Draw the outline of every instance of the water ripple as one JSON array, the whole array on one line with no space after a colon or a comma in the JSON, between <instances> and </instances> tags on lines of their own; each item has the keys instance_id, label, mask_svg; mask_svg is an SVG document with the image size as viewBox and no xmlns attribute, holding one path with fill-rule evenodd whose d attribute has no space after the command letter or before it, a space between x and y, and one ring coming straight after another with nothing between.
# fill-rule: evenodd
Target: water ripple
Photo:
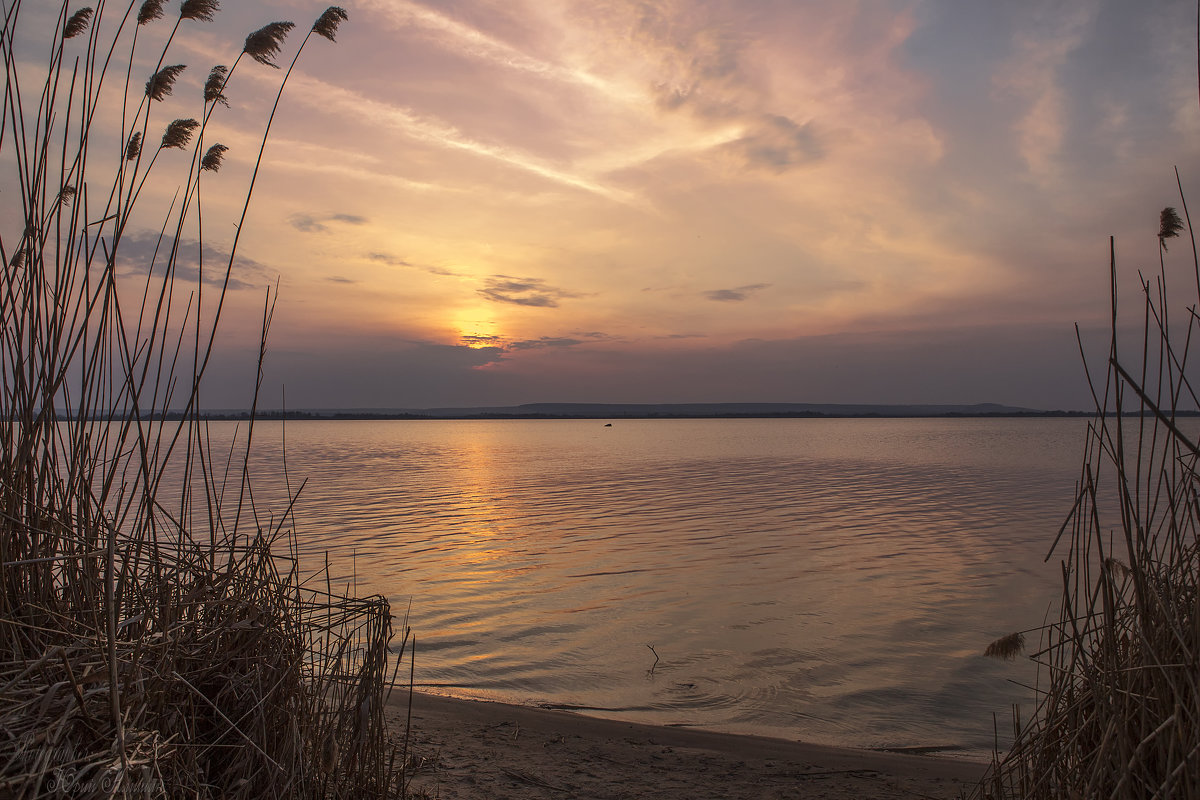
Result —
<instances>
[{"instance_id":1,"label":"water ripple","mask_svg":"<svg viewBox=\"0 0 1200 800\"><path fill-rule=\"evenodd\" d=\"M1055 566L1041 563L1045 547L1070 507L1084 422L1075 420L678 420L620 422L608 429L593 421L384 422L288 423L288 474L309 479L295 514L305 568L318 571L328 551L331 584L385 594L397 608L412 608L409 623L417 634L417 682L451 693L537 703L660 723L703 726L862 746L961 746L979 753L991 747L991 713L1030 699L1006 678L1029 678L1024 666L992 662L977 655L995 635L1040 623L1053 592ZM256 429L255 496L264 515L287 508L287 490L278 479L280 427L270 422ZM233 426L212 425L213 440L226 447Z\"/></svg>"}]
</instances>

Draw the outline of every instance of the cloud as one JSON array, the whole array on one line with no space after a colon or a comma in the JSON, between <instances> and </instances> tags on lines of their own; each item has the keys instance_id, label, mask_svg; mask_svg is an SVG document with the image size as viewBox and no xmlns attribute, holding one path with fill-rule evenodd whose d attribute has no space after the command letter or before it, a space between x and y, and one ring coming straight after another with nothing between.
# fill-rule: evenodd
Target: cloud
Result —
<instances>
[{"instance_id":1,"label":"cloud","mask_svg":"<svg viewBox=\"0 0 1200 800\"><path fill-rule=\"evenodd\" d=\"M367 258L390 266L411 268L437 275L455 277L467 277L466 275L444 268L435 266L416 264L396 256L380 252L368 253Z\"/></svg>"},{"instance_id":2,"label":"cloud","mask_svg":"<svg viewBox=\"0 0 1200 800\"><path fill-rule=\"evenodd\" d=\"M413 263L396 256L380 252L371 252L367 257L372 260L387 264L391 266L410 267L418 268Z\"/></svg>"},{"instance_id":3,"label":"cloud","mask_svg":"<svg viewBox=\"0 0 1200 800\"><path fill-rule=\"evenodd\" d=\"M460 56L485 62L495 67L568 84L581 85L606 94L612 94L620 92L604 78L591 72L554 63L534 57L524 50L490 34L479 27L465 23L438 11L408 0L366 0L362 5L381 12L394 30L402 31L413 28L421 29L427 35L441 42L446 49ZM476 23L487 14L487 8L470 9L469 17Z\"/></svg>"},{"instance_id":4,"label":"cloud","mask_svg":"<svg viewBox=\"0 0 1200 800\"><path fill-rule=\"evenodd\" d=\"M549 285L542 279L528 278L515 278L503 275L495 275L486 279L484 288L477 290L479 294L490 301L532 307L557 308L559 299L578 297L578 295Z\"/></svg>"},{"instance_id":5,"label":"cloud","mask_svg":"<svg viewBox=\"0 0 1200 800\"><path fill-rule=\"evenodd\" d=\"M782 173L794 167L820 160L825 152L815 133L811 122L800 124L785 116L769 114L762 116L746 135L723 146L737 155L751 168L761 168L776 173Z\"/></svg>"},{"instance_id":6,"label":"cloud","mask_svg":"<svg viewBox=\"0 0 1200 800\"><path fill-rule=\"evenodd\" d=\"M353 279L347 278L340 276L328 276L325 280L332 282L344 284L355 284L359 282L359 281Z\"/></svg>"},{"instance_id":7,"label":"cloud","mask_svg":"<svg viewBox=\"0 0 1200 800\"><path fill-rule=\"evenodd\" d=\"M504 341L501 337L494 335L487 335L474 334L470 335L464 335L460 337L463 343L469 346L476 347L480 347L487 346L501 348L504 346Z\"/></svg>"},{"instance_id":8,"label":"cloud","mask_svg":"<svg viewBox=\"0 0 1200 800\"><path fill-rule=\"evenodd\" d=\"M682 342L655 348L543 348L512 356L489 370L497 381L504 379L522 402L535 402L546 397L579 402L623 402L634 396L662 402L739 402L766 401L862 403L963 403L992 402L1046 409L1087 409L1090 400L1070 325L999 326L843 334L781 339L748 339L730 343ZM1104 353L1104 331L1083 330L1087 351Z\"/></svg>"},{"instance_id":9,"label":"cloud","mask_svg":"<svg viewBox=\"0 0 1200 800\"><path fill-rule=\"evenodd\" d=\"M828 78L775 81L770 72L803 69L827 70L830 66L813 53L797 56L787 31L814 22L840 30L857 30L855 12L818 12L794 9L748 14L739 4L717 3L644 2L640 0L609 0L593 12L588 22L608 35L607 45L621 49L631 67L610 62L610 69L639 78L664 127L678 125L685 119L690 120L690 137L674 137L668 156L682 155L681 143L687 138L752 169L781 173L826 157L828 146L819 133L836 128L836 123L805 121L812 113L826 118L837 113L825 99L807 94ZM801 96L794 92L797 84L807 91Z\"/></svg>"},{"instance_id":10,"label":"cloud","mask_svg":"<svg viewBox=\"0 0 1200 800\"><path fill-rule=\"evenodd\" d=\"M449 345L380 336L372 339L329 337L304 348L274 347L268 355L263 397L278 398L286 384L289 408L417 408L447 406L506 405L533 402L689 402L938 403L996 402L1039 408L1087 409L1090 404L1073 330L1067 325L873 332L692 346L678 345L640 349L561 346L536 347L507 357L504 349L481 340L483 346ZM257 348L247 347L214 365L206 397L210 408L248 408L256 368ZM1105 329L1083 329L1086 351L1102 361L1109 345Z\"/></svg>"},{"instance_id":11,"label":"cloud","mask_svg":"<svg viewBox=\"0 0 1200 800\"><path fill-rule=\"evenodd\" d=\"M502 352L532 350L547 348L555 348L570 347L584 343L583 339L576 338L543 336L538 338L514 341L509 341L497 335L473 334L460 336L460 341L467 346L475 348L497 348L497 355L494 361L501 360Z\"/></svg>"},{"instance_id":12,"label":"cloud","mask_svg":"<svg viewBox=\"0 0 1200 800\"><path fill-rule=\"evenodd\" d=\"M721 289L704 292L703 295L707 299L718 302L740 302L746 300L753 293L763 289L768 288L771 284L760 283L737 287L732 289Z\"/></svg>"},{"instance_id":13,"label":"cloud","mask_svg":"<svg viewBox=\"0 0 1200 800\"><path fill-rule=\"evenodd\" d=\"M325 222L339 222L354 225L363 225L368 221L365 217L349 214L336 214L317 217L308 214L298 213L290 216L288 222L294 228L302 232L327 232L329 229Z\"/></svg>"},{"instance_id":14,"label":"cloud","mask_svg":"<svg viewBox=\"0 0 1200 800\"><path fill-rule=\"evenodd\" d=\"M504 352L526 351L553 348L567 348L590 342L613 341L613 337L606 333L593 331L585 332L577 331L565 336L542 336L535 338L511 341L499 335L483 334L464 335L460 337L461 343L474 348L497 348L498 355L493 361L500 361Z\"/></svg>"},{"instance_id":15,"label":"cloud","mask_svg":"<svg viewBox=\"0 0 1200 800\"><path fill-rule=\"evenodd\" d=\"M469 398L486 398L494 393L488 388L497 378L494 371L485 368L502 360L504 351L497 347L438 344L434 342L398 340L382 336L369 339L348 339L333 335L309 347L289 347L283 342L272 348L267 359L262 398L280 398L285 384L289 408L415 408L470 404ZM257 348L242 348L219 353L210 372L206 401L208 408L247 408L254 385Z\"/></svg>"},{"instance_id":16,"label":"cloud","mask_svg":"<svg viewBox=\"0 0 1200 800\"><path fill-rule=\"evenodd\" d=\"M398 131L414 141L449 149L468 152L483 159L494 161L557 184L601 196L618 203L637 205L637 199L626 192L601 184L588 174L572 172L529 153L524 148L506 146L477 139L434 115L418 113L412 109L382 101L354 91L327 83L311 76L300 75L292 79L298 88L295 94L312 107L328 114L342 115L345 119L376 128L381 126Z\"/></svg>"},{"instance_id":17,"label":"cloud","mask_svg":"<svg viewBox=\"0 0 1200 800\"><path fill-rule=\"evenodd\" d=\"M689 109L703 117L726 117L736 113L747 95L757 93L744 69L743 56L747 43L728 19L722 19L714 9L701 7L691 8L687 14L670 4L629 3L626 10L633 18L633 36L646 53L656 58L659 77L651 87L656 104L663 110Z\"/></svg>"},{"instance_id":18,"label":"cloud","mask_svg":"<svg viewBox=\"0 0 1200 800\"><path fill-rule=\"evenodd\" d=\"M518 341L510 343L509 348L513 350L526 350L553 347L570 347L584 343L581 339L577 339L562 337L541 337L536 339Z\"/></svg>"},{"instance_id":19,"label":"cloud","mask_svg":"<svg viewBox=\"0 0 1200 800\"><path fill-rule=\"evenodd\" d=\"M205 242L202 246L196 239L181 238L175 254L174 278L196 283L201 275L201 257L203 262L203 283L219 286L225 283L225 272L230 260L229 252ZM148 230L123 236L117 250L117 262L134 274L147 274L152 270L161 274L166 268L175 238ZM239 255L234 261L227 287L232 290L255 288L270 282L273 271L262 263Z\"/></svg>"},{"instance_id":20,"label":"cloud","mask_svg":"<svg viewBox=\"0 0 1200 800\"><path fill-rule=\"evenodd\" d=\"M1100 9L1090 4L1082 7L1045 8L1034 13L1027 28L1017 28L1012 37L1012 52L1005 63L999 64L992 78L995 95L1005 100L1012 98L1023 107L1013 124L1020 154L1034 176L1044 179L1054 173L1065 141L1068 105L1060 74L1072 55L1086 38Z\"/></svg>"}]
</instances>

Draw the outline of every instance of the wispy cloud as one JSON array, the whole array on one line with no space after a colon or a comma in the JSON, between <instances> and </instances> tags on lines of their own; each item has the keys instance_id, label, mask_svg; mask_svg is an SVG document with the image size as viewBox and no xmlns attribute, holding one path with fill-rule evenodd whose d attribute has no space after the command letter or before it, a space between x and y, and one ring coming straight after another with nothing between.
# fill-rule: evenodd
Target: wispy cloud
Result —
<instances>
[{"instance_id":1,"label":"wispy cloud","mask_svg":"<svg viewBox=\"0 0 1200 800\"><path fill-rule=\"evenodd\" d=\"M493 347L502 349L507 345L503 337L495 335L470 334L461 336L461 341L468 346L479 347Z\"/></svg>"},{"instance_id":2,"label":"wispy cloud","mask_svg":"<svg viewBox=\"0 0 1200 800\"><path fill-rule=\"evenodd\" d=\"M613 337L603 332L590 331L586 332L576 332L563 336L544 336L514 340L500 335L482 334L463 335L459 338L461 342L472 347L494 347L506 352L530 351L534 350L568 348L590 343L615 341Z\"/></svg>"},{"instance_id":3,"label":"wispy cloud","mask_svg":"<svg viewBox=\"0 0 1200 800\"><path fill-rule=\"evenodd\" d=\"M398 29L416 27L442 40L448 48L464 56L484 61L497 66L549 79L582 86L611 95L624 94L619 86L592 72L536 58L498 38L426 6L406 0L364 0L363 7L380 11Z\"/></svg>"},{"instance_id":4,"label":"wispy cloud","mask_svg":"<svg viewBox=\"0 0 1200 800\"><path fill-rule=\"evenodd\" d=\"M603 184L591 176L571 172L511 147L482 141L468 135L455 126L428 115L419 114L411 109L371 98L363 94L329 84L311 76L299 75L292 78L298 86L295 94L314 108L328 114L354 119L363 124L388 126L419 142L466 152L479 157L504 164L560 185L585 191L623 204L639 205L638 199L629 193Z\"/></svg>"},{"instance_id":5,"label":"wispy cloud","mask_svg":"<svg viewBox=\"0 0 1200 800\"><path fill-rule=\"evenodd\" d=\"M418 181L399 175L389 174L385 171L390 167L380 165L374 168L352 166L345 164L323 163L310 159L286 161L288 171L302 171L349 180L372 186L390 186L393 191L443 194L463 191L462 189L450 186L442 182Z\"/></svg>"},{"instance_id":6,"label":"wispy cloud","mask_svg":"<svg viewBox=\"0 0 1200 800\"><path fill-rule=\"evenodd\" d=\"M372 252L367 256L370 260L396 267L410 268L436 275L454 277L468 277L464 274L441 267L414 263L402 258L382 252Z\"/></svg>"},{"instance_id":7,"label":"wispy cloud","mask_svg":"<svg viewBox=\"0 0 1200 800\"><path fill-rule=\"evenodd\" d=\"M329 229L326 223L331 222L336 222L353 225L363 225L368 221L366 218L358 215L337 213L318 217L310 214L296 213L289 217L288 222L294 228L302 232L327 232Z\"/></svg>"},{"instance_id":8,"label":"wispy cloud","mask_svg":"<svg viewBox=\"0 0 1200 800\"><path fill-rule=\"evenodd\" d=\"M229 251L194 239L181 238L174 256L173 270L176 278L192 282L202 279L204 283L218 286L225 283L225 273L230 257ZM133 274L146 274L152 270L160 274L167 268L175 239L171 236L160 236L154 231L143 231L123 236L117 251L117 261ZM233 290L253 288L269 283L270 270L265 264L240 256L235 259L227 286Z\"/></svg>"},{"instance_id":9,"label":"wispy cloud","mask_svg":"<svg viewBox=\"0 0 1200 800\"><path fill-rule=\"evenodd\" d=\"M503 275L495 275L486 279L484 288L478 289L478 293L485 298L494 302L533 307L556 308L560 299L578 297L578 295L550 285L544 279L528 278L515 278Z\"/></svg>"},{"instance_id":10,"label":"wispy cloud","mask_svg":"<svg viewBox=\"0 0 1200 800\"><path fill-rule=\"evenodd\" d=\"M752 294L770 286L770 284L763 283L740 286L732 289L721 289L704 292L703 295L706 299L719 302L739 302L744 301L749 298Z\"/></svg>"},{"instance_id":11,"label":"wispy cloud","mask_svg":"<svg viewBox=\"0 0 1200 800\"><path fill-rule=\"evenodd\" d=\"M1080 47L1099 12L1098 6L1066 7L1044 10L1036 16L1036 27L1016 31L1013 36L1013 51L1007 62L998 66L992 80L997 96L1010 101L1014 99L1025 107L1023 114L1014 124L1019 151L1033 175L1049 184L1057 172L1059 155L1067 133L1067 95L1059 73L1073 51Z\"/></svg>"},{"instance_id":12,"label":"wispy cloud","mask_svg":"<svg viewBox=\"0 0 1200 800\"><path fill-rule=\"evenodd\" d=\"M539 338L512 342L508 346L514 350L526 350L548 348L570 347L582 344L584 340L564 337L546 337L544 336Z\"/></svg>"}]
</instances>

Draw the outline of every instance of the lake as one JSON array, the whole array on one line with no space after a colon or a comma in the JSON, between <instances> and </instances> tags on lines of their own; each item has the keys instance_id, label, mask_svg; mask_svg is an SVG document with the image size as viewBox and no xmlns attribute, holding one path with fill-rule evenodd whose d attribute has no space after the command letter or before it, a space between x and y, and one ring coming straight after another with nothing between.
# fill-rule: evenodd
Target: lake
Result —
<instances>
[{"instance_id":1,"label":"lake","mask_svg":"<svg viewBox=\"0 0 1200 800\"><path fill-rule=\"evenodd\" d=\"M387 596L400 623L406 611L417 640L417 686L440 693L580 710L598 716L864 747L931 747L980 758L992 747L994 713L1005 736L1013 702L1031 710L1034 667L1025 657L1009 664L980 656L991 639L1042 624L1056 596L1060 567L1042 559L1072 504L1087 424L1081 419L735 419L575 421L311 421L258 423L254 475L259 511L278 515L287 505L279 466L284 451L290 485L308 479L295 512L305 569L316 570L328 555L335 585ZM218 452L234 431L234 423L211 424Z\"/></svg>"}]
</instances>

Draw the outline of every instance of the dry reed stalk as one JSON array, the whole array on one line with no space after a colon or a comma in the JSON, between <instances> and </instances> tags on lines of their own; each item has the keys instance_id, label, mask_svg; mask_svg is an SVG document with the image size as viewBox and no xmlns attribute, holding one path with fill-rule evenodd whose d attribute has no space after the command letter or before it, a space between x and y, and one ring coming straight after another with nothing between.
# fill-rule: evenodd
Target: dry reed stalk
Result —
<instances>
[{"instance_id":1,"label":"dry reed stalk","mask_svg":"<svg viewBox=\"0 0 1200 800\"><path fill-rule=\"evenodd\" d=\"M1102 386L1088 377L1097 404L1095 420L1089 425L1076 502L1050 552L1063 558L1059 619L1041 631L1042 646L1031 656L1039 668L1037 707L1006 755L998 753L975 798L1165 798L1200 797L1200 454L1180 413L1198 407L1188 363L1191 339L1200 323L1194 309L1188 309L1182 339L1171 329L1165 240L1187 230L1195 250L1194 233L1171 208L1160 214L1160 273L1152 280L1142 278L1143 334L1141 346L1130 360L1118 348L1116 253L1110 242L1112 305L1108 369ZM989 647L991 656L1012 653L1012 636ZM1200 259L1192 266L1200 276Z\"/></svg>"},{"instance_id":2,"label":"dry reed stalk","mask_svg":"<svg viewBox=\"0 0 1200 800\"><path fill-rule=\"evenodd\" d=\"M149 0L114 19L104 6L58 14L45 73L32 93L23 46L35 33L21 27L21 0L4 10L0 44L6 80L0 144L5 196L19 198L18 219L0 221L0 375L0 796L386 797L402 791L403 776L381 715L392 631L389 605L382 597L354 598L309 589L297 578L291 504L279 520L264 525L253 505L248 464L211 452L198 396L234 264L236 240L224 268L224 284L211 304L176 300L174 278L184 226L200 223L200 174L219 168L225 146L203 147L204 131L238 64L209 73L199 120L184 116L169 125L160 148L145 153L152 106L165 102L183 65L163 66L181 21L209 22L218 9L217 0L185 0L143 92L126 71L120 129L101 133L96 120L109 63L136 63L137 30L164 17L161 0ZM136 202L166 147L191 153L179 200L162 224L160 242L139 297L118 288L117 266L131 226L141 225ZM346 13L334 6L312 30L330 40ZM223 490L229 476L240 487L236 504ZM177 400L184 408L176 420L162 414ZM251 178L241 212L243 221L255 180ZM272 56L283 43L276 37L266 44ZM269 294L260 357L270 320Z\"/></svg>"}]
</instances>

